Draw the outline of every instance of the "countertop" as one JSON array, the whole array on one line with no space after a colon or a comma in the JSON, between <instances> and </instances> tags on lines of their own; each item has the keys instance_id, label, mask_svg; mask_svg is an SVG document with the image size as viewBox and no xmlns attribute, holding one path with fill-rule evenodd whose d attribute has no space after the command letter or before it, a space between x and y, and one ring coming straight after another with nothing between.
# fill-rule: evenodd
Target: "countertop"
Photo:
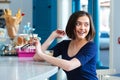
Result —
<instances>
[{"instance_id":1,"label":"countertop","mask_svg":"<svg viewBox=\"0 0 120 80\"><path fill-rule=\"evenodd\" d=\"M46 62L36 62L32 60L34 59L25 57L23 58L15 57L11 56L13 57L3 56L1 56L0 59L0 79L3 80L44 80L50 77L56 73L58 72L58 67L56 66L54 66Z\"/></svg>"},{"instance_id":2,"label":"countertop","mask_svg":"<svg viewBox=\"0 0 120 80\"><path fill-rule=\"evenodd\" d=\"M120 73L115 73L117 74L108 75L104 76L104 80L120 80Z\"/></svg>"}]
</instances>

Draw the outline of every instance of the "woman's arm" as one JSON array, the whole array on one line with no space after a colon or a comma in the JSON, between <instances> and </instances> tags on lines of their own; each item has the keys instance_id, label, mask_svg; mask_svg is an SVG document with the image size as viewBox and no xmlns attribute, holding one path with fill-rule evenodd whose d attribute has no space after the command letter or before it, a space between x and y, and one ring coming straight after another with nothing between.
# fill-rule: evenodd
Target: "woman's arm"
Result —
<instances>
[{"instance_id":1,"label":"woman's arm","mask_svg":"<svg viewBox=\"0 0 120 80\"><path fill-rule=\"evenodd\" d=\"M74 58L70 60L65 60L63 59L50 56L43 53L39 53L38 55L42 58L44 58L42 59L48 62L61 68L67 71L70 71L80 66L81 66L81 65L80 61L76 58Z\"/></svg>"},{"instance_id":2,"label":"woman's arm","mask_svg":"<svg viewBox=\"0 0 120 80\"><path fill-rule=\"evenodd\" d=\"M42 47L41 47L43 52L48 49L48 48L52 42L53 42L55 38L60 38L64 36L65 34L66 33L62 30L56 30L52 32L52 33L48 38L42 45ZM43 60L39 55L38 57L38 53L36 53L33 57L34 60L37 61L43 61Z\"/></svg>"},{"instance_id":3,"label":"woman's arm","mask_svg":"<svg viewBox=\"0 0 120 80\"><path fill-rule=\"evenodd\" d=\"M54 57L47 55L41 50L41 45L38 40L37 42L36 40L36 52L38 53L39 57L48 62L61 68L67 71L73 70L74 69L80 66L81 66L81 65L80 61L76 58L74 58L68 61L69 60L66 60Z\"/></svg>"},{"instance_id":4,"label":"woman's arm","mask_svg":"<svg viewBox=\"0 0 120 80\"><path fill-rule=\"evenodd\" d=\"M43 51L47 50L50 45L54 40L54 39L63 37L65 34L66 33L62 30L56 30L52 32L52 33L42 45L42 49Z\"/></svg>"}]
</instances>

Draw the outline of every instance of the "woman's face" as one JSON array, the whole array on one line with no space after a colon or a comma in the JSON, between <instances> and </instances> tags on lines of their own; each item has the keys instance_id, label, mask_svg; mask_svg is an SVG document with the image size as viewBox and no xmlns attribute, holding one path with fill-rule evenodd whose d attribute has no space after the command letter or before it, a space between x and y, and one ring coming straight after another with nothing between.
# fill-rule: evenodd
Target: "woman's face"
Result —
<instances>
[{"instance_id":1,"label":"woman's face","mask_svg":"<svg viewBox=\"0 0 120 80\"><path fill-rule=\"evenodd\" d=\"M76 38L77 39L85 39L89 32L90 28L90 22L88 16L81 16L83 17L79 17L76 22L76 26L75 24L76 28L75 26L75 32L74 30Z\"/></svg>"}]
</instances>

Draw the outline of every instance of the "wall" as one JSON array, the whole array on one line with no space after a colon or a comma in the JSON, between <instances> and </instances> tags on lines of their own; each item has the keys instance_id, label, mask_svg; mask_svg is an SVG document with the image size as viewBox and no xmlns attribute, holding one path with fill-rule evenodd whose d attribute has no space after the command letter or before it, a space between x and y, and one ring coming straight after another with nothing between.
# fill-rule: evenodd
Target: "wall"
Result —
<instances>
[{"instance_id":1,"label":"wall","mask_svg":"<svg viewBox=\"0 0 120 80\"><path fill-rule=\"evenodd\" d=\"M120 1L118 0L111 0L111 6L110 21L110 31L111 29L110 34L110 68L115 68L117 72L120 72L120 44L118 44L118 37L120 37L120 20L119 22L120 16L120 10L118 8L120 7L120 3L119 5Z\"/></svg>"},{"instance_id":2,"label":"wall","mask_svg":"<svg viewBox=\"0 0 120 80\"><path fill-rule=\"evenodd\" d=\"M4 9L9 8L9 3L0 3L0 9Z\"/></svg>"},{"instance_id":3,"label":"wall","mask_svg":"<svg viewBox=\"0 0 120 80\"><path fill-rule=\"evenodd\" d=\"M72 5L72 0L57 0L57 28L62 30L66 30L65 29L69 18L72 13L72 8L71 3ZM62 40L67 38L67 35L66 37L58 39L57 38L58 42L62 41Z\"/></svg>"},{"instance_id":4,"label":"wall","mask_svg":"<svg viewBox=\"0 0 120 80\"><path fill-rule=\"evenodd\" d=\"M19 7L23 13L24 11L25 15L23 18L22 22L20 26L20 30L19 30L21 34L22 32L23 26L27 24L27 22L30 22L32 26L32 0L11 0L11 2L9 6L13 13L14 15L17 11Z\"/></svg>"}]
</instances>

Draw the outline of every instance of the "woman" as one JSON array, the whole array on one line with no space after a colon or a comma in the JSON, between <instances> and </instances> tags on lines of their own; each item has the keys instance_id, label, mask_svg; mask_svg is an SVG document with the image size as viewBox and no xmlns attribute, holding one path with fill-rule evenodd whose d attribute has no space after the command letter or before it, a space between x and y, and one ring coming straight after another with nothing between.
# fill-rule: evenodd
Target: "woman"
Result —
<instances>
[{"instance_id":1,"label":"woman","mask_svg":"<svg viewBox=\"0 0 120 80\"><path fill-rule=\"evenodd\" d=\"M57 44L51 49L54 50L54 54L53 55L54 57L44 54L44 52L49 46L53 41L55 38L62 37L65 35L65 32L61 30L57 30L52 32L52 33L49 37L43 44L42 47L38 40L34 40L36 43L36 53L34 57L33 56L34 60L44 60L63 69L66 73L67 77L67 80L98 80L96 74L96 64L97 48L94 42L92 41L94 37L95 33L95 32L92 19L88 13L84 11L80 11L73 13L70 17L67 24L66 29L66 35L71 39L69 40L64 40ZM60 55L62 56L62 60L61 58L55 58Z\"/></svg>"}]
</instances>

